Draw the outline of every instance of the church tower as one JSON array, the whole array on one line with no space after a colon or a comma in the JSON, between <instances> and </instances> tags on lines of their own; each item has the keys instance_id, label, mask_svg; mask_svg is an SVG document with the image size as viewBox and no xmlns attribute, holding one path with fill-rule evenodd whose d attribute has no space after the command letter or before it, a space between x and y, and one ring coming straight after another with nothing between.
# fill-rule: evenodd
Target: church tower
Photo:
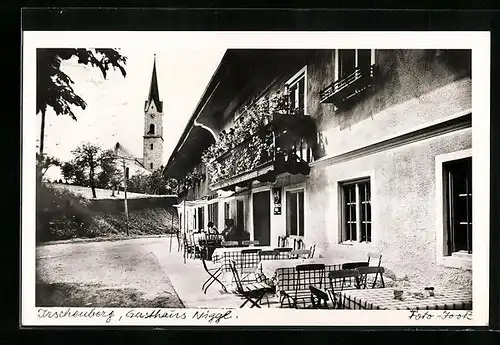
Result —
<instances>
[{"instance_id":1,"label":"church tower","mask_svg":"<svg viewBox=\"0 0 500 345\"><path fill-rule=\"evenodd\" d=\"M148 98L145 102L144 113L145 122L144 120L143 153L143 163L145 168L152 172L153 171L159 169L163 162L163 103L160 99L159 94L156 67L156 53L155 55L151 83Z\"/></svg>"}]
</instances>

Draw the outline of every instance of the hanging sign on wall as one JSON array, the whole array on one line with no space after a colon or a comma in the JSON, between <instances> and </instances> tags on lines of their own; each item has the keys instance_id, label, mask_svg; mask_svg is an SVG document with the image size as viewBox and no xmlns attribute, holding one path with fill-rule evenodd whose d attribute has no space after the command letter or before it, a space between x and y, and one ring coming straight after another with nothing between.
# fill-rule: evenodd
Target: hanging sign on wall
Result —
<instances>
[{"instance_id":1,"label":"hanging sign on wall","mask_svg":"<svg viewBox=\"0 0 500 345\"><path fill-rule=\"evenodd\" d=\"M281 187L276 187L274 188L273 189L274 210L274 215L281 215L281 207L282 209L281 200Z\"/></svg>"}]
</instances>

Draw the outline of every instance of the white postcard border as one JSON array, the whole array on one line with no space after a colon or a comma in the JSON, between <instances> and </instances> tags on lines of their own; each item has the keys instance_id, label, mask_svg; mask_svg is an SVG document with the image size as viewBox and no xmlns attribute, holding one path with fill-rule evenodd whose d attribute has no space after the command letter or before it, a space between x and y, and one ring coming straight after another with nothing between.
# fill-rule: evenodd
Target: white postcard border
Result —
<instances>
[{"instance_id":1,"label":"white postcard border","mask_svg":"<svg viewBox=\"0 0 500 345\"><path fill-rule=\"evenodd\" d=\"M22 326L57 325L78 326L85 325L157 326L164 325L203 325L318 326L322 325L343 326L487 326L489 314L489 203L490 89L490 32L469 32L315 32L172 32L75 32L69 31L43 32L23 31L23 55L22 168L22 248L21 322ZM212 47L237 48L364 48L387 49L472 49L472 104L473 178L474 198L482 201L473 203L474 228L480 230L474 232L473 283L473 318L451 319L441 319L435 316L443 311L433 311L431 319L410 320L408 311L326 311L265 309L232 309L230 319L224 319L217 323L191 317L197 310L187 309L178 309L174 312L187 313L186 319L167 318L131 319L125 316L129 309L98 308L99 311L111 311L122 316L121 320L114 318L108 323L103 320L88 318L38 318L35 303L36 248L35 243L35 155L36 140L35 93L36 47L138 47L162 42L175 47L191 47L196 43L198 49L208 49ZM69 308L45 308L54 311L63 311ZM227 310L211 310L210 312L224 314ZM166 313L173 313L173 309L161 309ZM93 308L70 308L89 311ZM144 308L144 312L155 310Z\"/></svg>"}]
</instances>

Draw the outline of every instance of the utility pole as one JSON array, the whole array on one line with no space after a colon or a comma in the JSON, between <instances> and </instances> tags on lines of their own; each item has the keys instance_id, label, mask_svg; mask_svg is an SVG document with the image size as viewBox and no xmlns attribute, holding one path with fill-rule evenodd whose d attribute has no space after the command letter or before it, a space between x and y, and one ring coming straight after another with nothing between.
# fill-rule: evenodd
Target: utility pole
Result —
<instances>
[{"instance_id":1,"label":"utility pole","mask_svg":"<svg viewBox=\"0 0 500 345\"><path fill-rule=\"evenodd\" d=\"M129 216L128 211L127 192L127 180L126 167L125 158L123 158L122 161L123 161L124 179L124 202L126 221L126 231L128 237L129 235Z\"/></svg>"}]
</instances>

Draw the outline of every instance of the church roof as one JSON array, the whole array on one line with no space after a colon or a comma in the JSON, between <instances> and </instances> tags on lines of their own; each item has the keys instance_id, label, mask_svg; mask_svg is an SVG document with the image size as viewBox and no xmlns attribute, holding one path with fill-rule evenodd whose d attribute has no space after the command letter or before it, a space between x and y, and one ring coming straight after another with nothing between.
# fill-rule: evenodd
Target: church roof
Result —
<instances>
[{"instance_id":1,"label":"church roof","mask_svg":"<svg viewBox=\"0 0 500 345\"><path fill-rule=\"evenodd\" d=\"M145 169L144 165L143 164L139 158L135 157L131 154L129 150L126 149L123 145L118 142L115 145L114 150L115 154L119 156L119 157L123 157L127 159L128 161L132 161L138 166L144 169Z\"/></svg>"},{"instance_id":2,"label":"church roof","mask_svg":"<svg viewBox=\"0 0 500 345\"><path fill-rule=\"evenodd\" d=\"M157 76L156 67L156 55L154 58L154 62L151 81L149 92L148 99L146 102L145 107L148 107L152 100L154 102L156 107L159 112L162 112L162 101L160 101L159 93Z\"/></svg>"}]
</instances>

